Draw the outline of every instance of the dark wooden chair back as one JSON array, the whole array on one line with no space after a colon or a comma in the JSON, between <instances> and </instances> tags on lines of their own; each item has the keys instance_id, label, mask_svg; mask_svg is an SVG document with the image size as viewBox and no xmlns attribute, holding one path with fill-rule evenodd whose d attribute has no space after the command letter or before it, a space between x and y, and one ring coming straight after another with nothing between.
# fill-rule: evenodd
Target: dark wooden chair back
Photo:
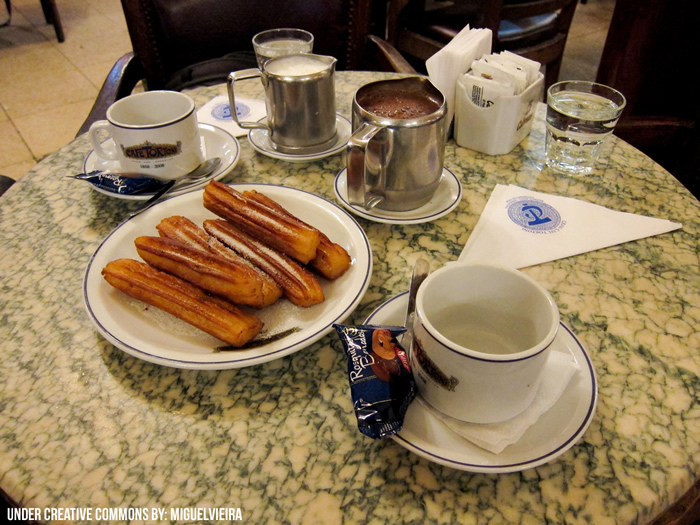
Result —
<instances>
[{"instance_id":1,"label":"dark wooden chair back","mask_svg":"<svg viewBox=\"0 0 700 525\"><path fill-rule=\"evenodd\" d=\"M174 74L187 66L223 56L232 52L252 51L251 39L256 33L269 28L293 27L307 30L314 34L314 53L333 55L338 59L338 69L357 69L363 56L370 24L371 0L162 0L122 0L127 25L135 54L141 60L148 89L161 89Z\"/></svg>"},{"instance_id":2,"label":"dark wooden chair back","mask_svg":"<svg viewBox=\"0 0 700 525\"><path fill-rule=\"evenodd\" d=\"M700 196L700 103L695 86L694 67L694 53L698 48L698 38L694 31L700 11L700 4L695 0L617 0L603 52L596 80L621 91L627 99L627 105L615 130L616 135L646 153L683 182L696 196Z\"/></svg>"},{"instance_id":3,"label":"dark wooden chair back","mask_svg":"<svg viewBox=\"0 0 700 525\"><path fill-rule=\"evenodd\" d=\"M558 79L564 49L578 0L455 0L449 7L430 9L426 0L388 0L386 27L386 38L395 47L417 68L452 39L467 23L473 28L491 28L493 35L492 52L508 50L546 65L545 82L546 88Z\"/></svg>"},{"instance_id":4,"label":"dark wooden chair back","mask_svg":"<svg viewBox=\"0 0 700 525\"><path fill-rule=\"evenodd\" d=\"M179 90L194 84L210 82L224 82L230 71L256 66L251 41L255 34L265 29L291 27L305 29L314 35L314 53L334 56L338 60L337 69L373 69L416 73L402 56L382 39L370 35L372 20L372 0L121 0L133 50L118 61L108 76L89 115L77 134L83 134L95 120L103 119L107 108L116 100L129 94L140 80L146 90L165 89Z\"/></svg>"}]
</instances>

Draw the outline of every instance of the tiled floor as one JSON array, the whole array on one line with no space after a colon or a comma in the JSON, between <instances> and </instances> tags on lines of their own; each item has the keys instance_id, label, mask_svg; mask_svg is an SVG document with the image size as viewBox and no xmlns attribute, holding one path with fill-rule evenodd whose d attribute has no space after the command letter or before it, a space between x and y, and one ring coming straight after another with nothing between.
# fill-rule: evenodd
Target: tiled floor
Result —
<instances>
[{"instance_id":1,"label":"tiled floor","mask_svg":"<svg viewBox=\"0 0 700 525\"><path fill-rule=\"evenodd\" d=\"M28 171L43 157L71 141L87 115L102 83L113 63L131 48L120 0L56 0L66 37L64 43L58 43L53 26L46 24L39 0L12 0L12 18L10 26L0 28L0 173L16 179ZM5 18L5 6L3 1L0 5L0 21Z\"/></svg>"},{"instance_id":2,"label":"tiled floor","mask_svg":"<svg viewBox=\"0 0 700 525\"><path fill-rule=\"evenodd\" d=\"M23 175L45 156L71 141L87 115L103 81L113 63L131 48L120 0L57 0L66 40L58 44L54 30L44 19L39 0L12 0L13 10L11 24L0 28L0 173L16 179ZM586 0L585 4L579 4L568 41L560 79L594 79L615 0ZM6 19L4 2L0 2L0 24Z\"/></svg>"}]
</instances>

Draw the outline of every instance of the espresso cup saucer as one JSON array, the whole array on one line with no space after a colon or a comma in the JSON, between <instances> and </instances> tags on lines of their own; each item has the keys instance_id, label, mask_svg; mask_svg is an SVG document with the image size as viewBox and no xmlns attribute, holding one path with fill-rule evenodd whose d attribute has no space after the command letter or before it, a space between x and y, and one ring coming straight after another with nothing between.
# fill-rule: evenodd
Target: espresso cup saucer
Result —
<instances>
[{"instance_id":1,"label":"espresso cup saucer","mask_svg":"<svg viewBox=\"0 0 700 525\"><path fill-rule=\"evenodd\" d=\"M447 168L443 168L440 183L434 195L428 203L416 209L403 212L382 210L375 207L369 210L349 203L347 188L347 173L345 168L340 171L335 180L334 189L336 197L343 207L356 215L375 222L390 224L418 224L433 221L448 214L458 205L462 197L462 187L458 178Z\"/></svg>"},{"instance_id":2,"label":"espresso cup saucer","mask_svg":"<svg viewBox=\"0 0 700 525\"><path fill-rule=\"evenodd\" d=\"M182 194L204 186L211 180L219 180L231 171L237 164L240 156L240 147L237 139L225 130L210 124L198 123L200 132L202 153L205 159L216 157L221 157L220 166L209 175L193 182L184 184L169 192L173 196ZM122 171L118 161L104 159L98 156L92 149L85 158L83 164L83 172L88 173L94 170ZM92 188L99 193L126 200L148 200L154 192L146 192L134 195L123 195L91 184ZM116 147L112 138L108 138L103 144L104 150L113 151Z\"/></svg>"},{"instance_id":3,"label":"espresso cup saucer","mask_svg":"<svg viewBox=\"0 0 700 525\"><path fill-rule=\"evenodd\" d=\"M249 141L255 150L262 154L275 159L298 163L318 160L335 154L345 149L348 140L351 134L351 124L349 120L338 112L336 115L336 139L325 149L315 153L305 154L283 153L275 149L270 139L268 130L258 128L250 130L248 134ZM258 121L261 122L266 122L266 117Z\"/></svg>"},{"instance_id":4,"label":"espresso cup saucer","mask_svg":"<svg viewBox=\"0 0 700 525\"><path fill-rule=\"evenodd\" d=\"M422 401L416 400L411 404L406 414L403 427L393 438L399 444L410 451L432 462L460 470L485 473L504 473L515 472L543 465L562 455L579 441L592 421L596 409L598 393L597 381L593 365L583 345L562 322L559 331L553 343L552 352L569 353L579 366L565 391L552 408L541 416L525 433L519 441L507 447L499 454L488 452L455 433L442 423ZM409 294L404 292L388 300L377 308L363 323L374 325L403 325Z\"/></svg>"}]
</instances>

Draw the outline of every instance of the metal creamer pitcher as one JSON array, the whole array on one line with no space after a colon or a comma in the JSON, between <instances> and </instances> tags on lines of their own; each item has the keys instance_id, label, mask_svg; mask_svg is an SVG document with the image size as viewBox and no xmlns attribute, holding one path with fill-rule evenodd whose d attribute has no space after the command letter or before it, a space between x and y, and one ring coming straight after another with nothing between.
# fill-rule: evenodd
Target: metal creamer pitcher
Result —
<instances>
[{"instance_id":1,"label":"metal creamer pitcher","mask_svg":"<svg viewBox=\"0 0 700 525\"><path fill-rule=\"evenodd\" d=\"M232 116L235 122L243 129L264 129L268 131L271 144L278 151L289 154L309 154L322 151L334 142L336 137L336 114L334 74L337 61L334 57L310 54L296 54L269 59L263 65L262 70L250 69L230 73L227 84ZM236 113L234 85L237 80L260 77L264 87L267 116L265 120L258 122L240 122Z\"/></svg>"}]
</instances>

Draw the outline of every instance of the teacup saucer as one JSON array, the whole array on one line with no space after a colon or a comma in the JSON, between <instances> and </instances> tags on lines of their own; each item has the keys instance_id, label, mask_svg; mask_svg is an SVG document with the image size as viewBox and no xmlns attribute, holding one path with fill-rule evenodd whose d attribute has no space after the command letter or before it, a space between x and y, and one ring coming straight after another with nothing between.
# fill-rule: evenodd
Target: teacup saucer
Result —
<instances>
[{"instance_id":1,"label":"teacup saucer","mask_svg":"<svg viewBox=\"0 0 700 525\"><path fill-rule=\"evenodd\" d=\"M184 184L171 192L172 197L204 186L211 180L219 180L236 166L240 155L240 148L237 139L225 130L209 124L199 123L199 127L201 138L201 148L205 159L216 157L221 157L221 165L211 174L190 184ZM94 170L105 170L120 171L119 161L102 159L92 150L86 157L83 163L83 172L87 173ZM120 194L92 185L94 190L109 196L127 200L147 200L154 194L151 192L134 195L128 195ZM106 150L115 150L115 145L113 139L109 137L102 146Z\"/></svg>"},{"instance_id":2,"label":"teacup saucer","mask_svg":"<svg viewBox=\"0 0 700 525\"><path fill-rule=\"evenodd\" d=\"M350 204L348 200L346 168L337 175L334 186L335 194L340 203L351 212L359 216L375 222L390 224L418 224L433 221L451 212L459 203L462 197L462 186L456 176L448 169L444 168L439 186L432 199L426 204L416 209L404 212L387 211L376 208L369 210Z\"/></svg>"},{"instance_id":3,"label":"teacup saucer","mask_svg":"<svg viewBox=\"0 0 700 525\"><path fill-rule=\"evenodd\" d=\"M254 149L260 153L269 157L290 162L308 162L324 158L335 154L345 149L348 140L351 134L351 123L347 118L338 113L336 116L336 140L327 148L319 152L311 154L292 154L282 153L274 149L269 137L269 132L265 129L251 129L248 134L249 140ZM261 122L265 120L261 118Z\"/></svg>"},{"instance_id":4,"label":"teacup saucer","mask_svg":"<svg viewBox=\"0 0 700 525\"><path fill-rule=\"evenodd\" d=\"M569 353L578 364L578 368L562 396L549 411L542 415L536 423L528 429L518 442L511 445L499 454L488 452L450 430L422 403L414 401L408 409L402 430L392 438L402 446L427 460L453 468L472 472L493 473L514 472L536 467L554 460L572 447L586 431L593 418L597 403L597 381L593 365L584 347L572 332L562 323L552 346L554 352ZM409 295L405 292L390 299L381 305L366 319L365 324L384 325L403 325Z\"/></svg>"}]
</instances>

